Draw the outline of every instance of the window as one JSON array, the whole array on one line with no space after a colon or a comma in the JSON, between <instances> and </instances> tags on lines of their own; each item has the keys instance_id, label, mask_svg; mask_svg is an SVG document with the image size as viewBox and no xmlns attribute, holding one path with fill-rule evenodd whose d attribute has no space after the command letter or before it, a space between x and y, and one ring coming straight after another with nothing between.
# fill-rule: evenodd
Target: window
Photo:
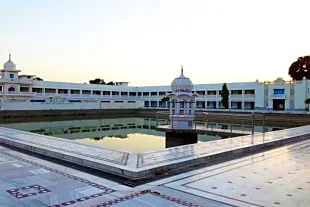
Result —
<instances>
[{"instance_id":1,"label":"window","mask_svg":"<svg viewBox=\"0 0 310 207\"><path fill-rule=\"evenodd\" d=\"M284 94L284 89L274 89L274 94Z\"/></svg>"},{"instance_id":2,"label":"window","mask_svg":"<svg viewBox=\"0 0 310 207\"><path fill-rule=\"evenodd\" d=\"M81 100L69 100L69 102L81 102Z\"/></svg>"},{"instance_id":3,"label":"window","mask_svg":"<svg viewBox=\"0 0 310 207\"><path fill-rule=\"evenodd\" d=\"M14 92L15 90L15 88L13 87L11 87L7 90L10 92Z\"/></svg>"},{"instance_id":4,"label":"window","mask_svg":"<svg viewBox=\"0 0 310 207\"><path fill-rule=\"evenodd\" d=\"M10 79L14 79L14 74L10 74Z\"/></svg>"}]
</instances>

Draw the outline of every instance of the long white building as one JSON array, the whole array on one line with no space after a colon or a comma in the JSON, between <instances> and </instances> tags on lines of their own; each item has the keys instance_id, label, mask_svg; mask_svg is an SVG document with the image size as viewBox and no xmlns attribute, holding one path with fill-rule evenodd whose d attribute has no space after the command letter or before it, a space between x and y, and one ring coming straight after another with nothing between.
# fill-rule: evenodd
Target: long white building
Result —
<instances>
[{"instance_id":1,"label":"long white building","mask_svg":"<svg viewBox=\"0 0 310 207\"><path fill-rule=\"evenodd\" d=\"M75 83L51 81L42 81L34 80L36 75L21 75L9 55L9 59L4 65L1 71L0 84L0 110L42 110L65 109L90 109L143 108L154 108L168 109L168 103L160 101L171 91L171 86L148 86L138 87L128 86L128 82L117 82L115 86L105 85ZM229 109L252 110L266 109L273 110L285 110L289 111L300 110L305 110L305 99L309 97L309 80L293 81L284 81L281 77L274 81L229 83L227 85L230 92L229 105ZM217 84L195 84L193 89L198 95L196 105L197 109L219 109L223 108L220 95L222 83Z\"/></svg>"}]
</instances>

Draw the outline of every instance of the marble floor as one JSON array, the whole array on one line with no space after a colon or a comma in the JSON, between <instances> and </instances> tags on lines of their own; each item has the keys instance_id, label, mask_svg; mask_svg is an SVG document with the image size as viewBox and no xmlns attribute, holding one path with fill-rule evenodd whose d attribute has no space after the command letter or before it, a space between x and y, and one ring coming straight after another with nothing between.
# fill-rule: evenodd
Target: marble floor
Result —
<instances>
[{"instance_id":1,"label":"marble floor","mask_svg":"<svg viewBox=\"0 0 310 207\"><path fill-rule=\"evenodd\" d=\"M68 206L76 207L79 206L91 206L100 207L106 206L125 207L176 206L187 206L191 207L208 206L230 206L230 205L189 194L161 186L152 186L147 189L131 188L112 181L89 174L64 166L7 148L0 143L0 207L40 207L51 206L55 207Z\"/></svg>"},{"instance_id":2,"label":"marble floor","mask_svg":"<svg viewBox=\"0 0 310 207\"><path fill-rule=\"evenodd\" d=\"M182 167L208 161L215 158L230 154L241 153L253 151L273 145L273 146L283 144L289 141L295 141L306 138L310 136L310 126L299 127L271 132L237 137L206 142L169 148L163 150L143 152L139 154L92 145L79 143L73 141L11 129L0 127L0 142L39 153L48 156L64 160L103 171L116 174L120 176L132 178L139 178L146 177L167 169L172 167Z\"/></svg>"},{"instance_id":3,"label":"marble floor","mask_svg":"<svg viewBox=\"0 0 310 207\"><path fill-rule=\"evenodd\" d=\"M142 187L147 188L150 186L159 185L180 191L229 204L236 206L280 206L295 207L299 206L310 207L310 140L307 140L276 149L257 154L201 169L151 183L147 184Z\"/></svg>"},{"instance_id":4,"label":"marble floor","mask_svg":"<svg viewBox=\"0 0 310 207\"><path fill-rule=\"evenodd\" d=\"M0 144L0 206L11 207L24 206L28 207L59 206L103 206L127 207L152 206L188 206L192 207L205 206L217 207L222 206L290 206L310 207L310 139L271 150L234 160L196 170L142 185L132 188L104 178L99 177L26 154L9 149Z\"/></svg>"}]
</instances>

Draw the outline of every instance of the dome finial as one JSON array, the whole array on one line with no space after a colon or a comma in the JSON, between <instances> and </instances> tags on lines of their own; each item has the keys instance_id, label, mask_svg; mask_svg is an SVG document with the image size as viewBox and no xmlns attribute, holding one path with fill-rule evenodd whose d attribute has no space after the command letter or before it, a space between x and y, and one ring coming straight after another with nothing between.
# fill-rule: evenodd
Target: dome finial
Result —
<instances>
[{"instance_id":1,"label":"dome finial","mask_svg":"<svg viewBox=\"0 0 310 207\"><path fill-rule=\"evenodd\" d=\"M11 53L9 53L9 60L11 60Z\"/></svg>"},{"instance_id":2,"label":"dome finial","mask_svg":"<svg viewBox=\"0 0 310 207\"><path fill-rule=\"evenodd\" d=\"M181 65L181 73L183 76L183 65Z\"/></svg>"}]
</instances>

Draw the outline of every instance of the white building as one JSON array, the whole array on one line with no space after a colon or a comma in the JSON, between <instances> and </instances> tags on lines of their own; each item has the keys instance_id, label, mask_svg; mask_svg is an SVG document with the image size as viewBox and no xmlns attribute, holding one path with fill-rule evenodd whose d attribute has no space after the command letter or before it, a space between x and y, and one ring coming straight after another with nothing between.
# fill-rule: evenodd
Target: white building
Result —
<instances>
[{"instance_id":1,"label":"white building","mask_svg":"<svg viewBox=\"0 0 310 207\"><path fill-rule=\"evenodd\" d=\"M49 81L40 81L34 80L35 75L20 75L21 70L16 69L16 65L11 60L11 56L4 65L1 71L0 86L0 110L39 110L62 109L100 109L121 108L125 109L130 108L168 108L168 104L160 100L172 92L170 86L154 86L136 87L128 86L128 82L117 82L116 86ZM295 81L288 81L278 78L276 81L232 83L227 84L230 93L229 104L230 109L240 109L248 110L257 109L288 110L304 110L306 106L304 102L309 96L309 80ZM196 99L196 109L222 109L220 92L222 87L222 83L216 84L194 84L193 91L199 95Z\"/></svg>"}]
</instances>

